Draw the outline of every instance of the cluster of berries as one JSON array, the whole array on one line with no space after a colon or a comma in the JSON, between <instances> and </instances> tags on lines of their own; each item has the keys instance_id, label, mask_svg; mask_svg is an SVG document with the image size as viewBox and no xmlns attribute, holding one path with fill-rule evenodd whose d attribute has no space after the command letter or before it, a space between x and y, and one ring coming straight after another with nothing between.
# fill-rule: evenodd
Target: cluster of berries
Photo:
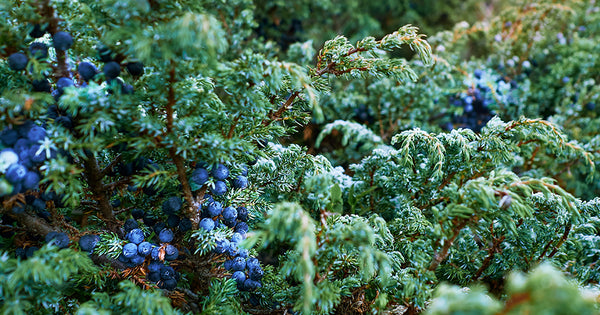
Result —
<instances>
[{"instance_id":1,"label":"cluster of berries","mask_svg":"<svg viewBox=\"0 0 600 315\"><path fill-rule=\"evenodd\" d=\"M237 283L239 290L249 291L261 287L260 281L264 273L257 258L249 257L247 249L239 248L238 244L245 239L249 229L248 222L248 209L243 206L236 207L232 205L226 206L213 198L225 194L228 188L225 181L229 178L230 172L228 167L222 164L217 164L210 173L214 179L214 186L206 196L200 210L202 218L198 226L208 232L216 228L231 228L234 232L230 239L222 238L216 240L216 246L213 250L214 253L226 255L228 259L224 263L225 269L233 272L232 277ZM245 165L240 175L228 180L232 188L243 189L248 186L247 174L248 170ZM202 166L193 171L191 180L198 185L203 185L209 181L209 171Z\"/></svg>"},{"instance_id":2,"label":"cluster of berries","mask_svg":"<svg viewBox=\"0 0 600 315\"><path fill-rule=\"evenodd\" d=\"M45 242L49 244L53 245L61 249L68 248L70 243L70 237L65 233L52 231L47 233L45 237ZM39 248L35 246L23 248L17 248L15 253L17 257L22 259L26 259L32 256Z\"/></svg>"},{"instance_id":3,"label":"cluster of berries","mask_svg":"<svg viewBox=\"0 0 600 315\"><path fill-rule=\"evenodd\" d=\"M40 181L39 167L46 159L55 157L57 152L45 148L39 143L46 138L46 129L37 125L32 120L27 120L23 124L9 128L7 127L0 132L0 141L3 148L0 152L0 174L3 174L4 179L0 179L0 196L22 193L27 191L36 189Z\"/></svg>"},{"instance_id":4,"label":"cluster of berries","mask_svg":"<svg viewBox=\"0 0 600 315\"><path fill-rule=\"evenodd\" d=\"M451 130L454 128L467 128L479 133L482 127L496 114L488 107L494 102L493 95L490 88L487 84L486 78L484 78L482 70L476 69L473 75L474 80L472 84L470 82L468 89L456 95L451 96L449 99L450 105L462 108L462 114L453 116L451 121L441 127L447 130Z\"/></svg>"}]
</instances>

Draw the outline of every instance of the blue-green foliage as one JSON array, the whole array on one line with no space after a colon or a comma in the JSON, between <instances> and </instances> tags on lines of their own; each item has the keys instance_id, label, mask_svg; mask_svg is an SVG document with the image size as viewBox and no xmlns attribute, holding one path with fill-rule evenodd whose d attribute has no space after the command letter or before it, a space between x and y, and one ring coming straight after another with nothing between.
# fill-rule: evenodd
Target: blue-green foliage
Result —
<instances>
[{"instance_id":1,"label":"blue-green foliage","mask_svg":"<svg viewBox=\"0 0 600 315\"><path fill-rule=\"evenodd\" d=\"M33 256L26 260L11 258L8 253L4 252L0 255L0 313L5 314L43 314L60 312L66 308L76 304L78 300L71 300L68 296L87 287L94 287L100 291L104 285L105 279L99 274L100 270L85 255L70 249L59 250L53 246L45 246L36 252Z\"/></svg>"},{"instance_id":2,"label":"blue-green foliage","mask_svg":"<svg viewBox=\"0 0 600 315\"><path fill-rule=\"evenodd\" d=\"M0 128L11 133L30 120L47 129L47 137L38 143L49 158L37 169L43 179L38 190L16 192L0 172L0 247L0 312L15 314L75 313L80 314L177 314L181 313L222 314L270 313L341 314L397 312L443 314L593 314L599 306L587 296L597 294L600 223L598 161L600 157L598 57L600 11L592 1L506 1L485 9L479 1L279 1L173 1L133 0L24 2L12 0L0 4ZM156 237L167 223L187 218L193 227L169 240L182 258L168 263L179 274L174 290L158 291L145 270L150 258L135 268L118 260L131 224L142 230L147 241ZM232 278L225 261L242 248L265 262L260 288L250 292ZM90 232L101 236L92 256L83 255L75 243L63 251L46 246L25 260L24 247L32 249L51 231L66 232L74 240ZM67 30L75 42L67 52L50 48L48 58L32 58L28 47L34 40L54 47L50 34L36 40L29 34L37 28L54 33ZM231 171L229 177L218 184L228 192L211 196L216 177L200 184L191 180L194 170L223 164ZM220 213L207 214L205 205L215 200L232 209L243 206L248 218L227 223ZM5 60L16 51L28 54L28 67L14 72ZM85 60L101 70L91 79L82 80L75 70ZM213 252L237 228L240 248ZM47 80L55 94L32 91L32 80ZM119 77L108 81L102 64L121 67ZM237 189L233 179L247 174L249 188ZM62 91L54 84L71 77L76 84ZM183 205L165 210L161 205L172 198ZM132 63L143 63L143 74L126 69ZM217 226L209 231L197 225L202 218ZM578 280L579 287L564 278L565 274ZM155 248L159 260L167 248ZM0 149L14 145L0 139ZM478 14L492 17L478 21ZM140 217L132 209L144 209ZM26 164L27 154L18 157Z\"/></svg>"}]
</instances>

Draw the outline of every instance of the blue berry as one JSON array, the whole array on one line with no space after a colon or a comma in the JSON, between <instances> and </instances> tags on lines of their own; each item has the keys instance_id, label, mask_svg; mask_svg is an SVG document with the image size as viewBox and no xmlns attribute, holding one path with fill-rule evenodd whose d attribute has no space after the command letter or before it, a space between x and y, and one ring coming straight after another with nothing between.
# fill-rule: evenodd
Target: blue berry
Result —
<instances>
[{"instance_id":1,"label":"blue berry","mask_svg":"<svg viewBox=\"0 0 600 315\"><path fill-rule=\"evenodd\" d=\"M147 268L149 272L152 273L159 273L161 268L164 265L158 261L151 261Z\"/></svg>"},{"instance_id":2,"label":"blue berry","mask_svg":"<svg viewBox=\"0 0 600 315\"><path fill-rule=\"evenodd\" d=\"M238 244L230 241L229 246L227 249L227 254L232 257L237 256L238 248Z\"/></svg>"},{"instance_id":3,"label":"blue berry","mask_svg":"<svg viewBox=\"0 0 600 315\"><path fill-rule=\"evenodd\" d=\"M128 243L123 246L122 254L127 258L131 258L136 255L137 255L138 250L138 246L134 243Z\"/></svg>"},{"instance_id":4,"label":"blue berry","mask_svg":"<svg viewBox=\"0 0 600 315\"><path fill-rule=\"evenodd\" d=\"M162 205L162 209L165 214L168 215L174 214L180 210L183 205L181 200L179 197L173 196L164 201Z\"/></svg>"},{"instance_id":5,"label":"blue berry","mask_svg":"<svg viewBox=\"0 0 600 315\"><path fill-rule=\"evenodd\" d=\"M116 62L112 61L105 64L103 70L104 75L107 80L111 80L117 78L119 75L121 70L120 65Z\"/></svg>"},{"instance_id":6,"label":"blue berry","mask_svg":"<svg viewBox=\"0 0 600 315\"><path fill-rule=\"evenodd\" d=\"M165 280L174 279L175 277L175 272L173 268L169 266L163 265L160 270L161 279Z\"/></svg>"},{"instance_id":7,"label":"blue berry","mask_svg":"<svg viewBox=\"0 0 600 315\"><path fill-rule=\"evenodd\" d=\"M46 27L42 28L43 27L39 24L35 24L34 23L33 28L30 32L29 35L34 38L39 38L45 35L46 31Z\"/></svg>"},{"instance_id":8,"label":"blue berry","mask_svg":"<svg viewBox=\"0 0 600 315\"><path fill-rule=\"evenodd\" d=\"M239 250L238 248L237 256L244 258L248 258L249 253L247 249L241 248Z\"/></svg>"},{"instance_id":9,"label":"blue berry","mask_svg":"<svg viewBox=\"0 0 600 315\"><path fill-rule=\"evenodd\" d=\"M51 87L50 83L47 78L44 78L40 79L36 79L32 80L32 86L34 91L37 92L43 92L50 93L51 91Z\"/></svg>"},{"instance_id":10,"label":"blue berry","mask_svg":"<svg viewBox=\"0 0 600 315\"><path fill-rule=\"evenodd\" d=\"M213 250L214 252L218 254L222 254L225 253L225 252L229 246L229 241L226 239L218 239L216 242L216 246Z\"/></svg>"},{"instance_id":11,"label":"blue berry","mask_svg":"<svg viewBox=\"0 0 600 315\"><path fill-rule=\"evenodd\" d=\"M31 55L37 59L44 59L48 57L48 46L45 44L41 42L32 42L29 48Z\"/></svg>"},{"instance_id":12,"label":"blue berry","mask_svg":"<svg viewBox=\"0 0 600 315\"><path fill-rule=\"evenodd\" d=\"M136 220L141 219L143 218L145 214L144 210L136 208L137 209L133 209L131 212L132 217Z\"/></svg>"},{"instance_id":13,"label":"blue berry","mask_svg":"<svg viewBox=\"0 0 600 315\"><path fill-rule=\"evenodd\" d=\"M137 229L139 226L136 220L132 219L128 219L125 221L124 228L126 233L134 229Z\"/></svg>"},{"instance_id":14,"label":"blue berry","mask_svg":"<svg viewBox=\"0 0 600 315\"><path fill-rule=\"evenodd\" d=\"M147 275L147 279L152 282L156 282L155 283L161 280L161 277L160 272L156 271L158 272L151 272Z\"/></svg>"},{"instance_id":15,"label":"blue berry","mask_svg":"<svg viewBox=\"0 0 600 315\"><path fill-rule=\"evenodd\" d=\"M131 260L130 259L124 256L122 252L118 257L117 260L123 263L127 263Z\"/></svg>"},{"instance_id":16,"label":"blue berry","mask_svg":"<svg viewBox=\"0 0 600 315\"><path fill-rule=\"evenodd\" d=\"M56 85L59 93L59 95L62 95L64 93L64 89L70 87L74 86L74 83L72 79L66 77L62 77L59 79L58 80Z\"/></svg>"},{"instance_id":17,"label":"blue berry","mask_svg":"<svg viewBox=\"0 0 600 315\"><path fill-rule=\"evenodd\" d=\"M17 131L18 131L20 136L24 138L28 138L27 137L29 130L35 126L37 125L32 121L30 120L26 120L22 125L18 126Z\"/></svg>"},{"instance_id":18,"label":"blue berry","mask_svg":"<svg viewBox=\"0 0 600 315\"><path fill-rule=\"evenodd\" d=\"M191 181L200 186L206 183L208 179L209 175L207 170L203 168L196 168L192 173L191 177Z\"/></svg>"},{"instance_id":19,"label":"blue berry","mask_svg":"<svg viewBox=\"0 0 600 315\"><path fill-rule=\"evenodd\" d=\"M133 76L141 76L144 72L144 67L143 63L139 62L130 62L126 64L126 68L129 73Z\"/></svg>"},{"instance_id":20,"label":"blue berry","mask_svg":"<svg viewBox=\"0 0 600 315\"><path fill-rule=\"evenodd\" d=\"M234 207L230 206L224 209L222 213L224 220L229 221L235 221L237 217L237 211Z\"/></svg>"},{"instance_id":21,"label":"blue berry","mask_svg":"<svg viewBox=\"0 0 600 315\"><path fill-rule=\"evenodd\" d=\"M141 242L138 246L138 253L143 256L147 256L151 253L152 249L152 246L150 242L144 241L145 242Z\"/></svg>"},{"instance_id":22,"label":"blue berry","mask_svg":"<svg viewBox=\"0 0 600 315\"><path fill-rule=\"evenodd\" d=\"M246 222L238 222L235 227L235 232L237 232L241 234L245 234L248 232L249 228Z\"/></svg>"},{"instance_id":23,"label":"blue berry","mask_svg":"<svg viewBox=\"0 0 600 315\"><path fill-rule=\"evenodd\" d=\"M214 185L215 186L211 188L211 193L217 196L219 196L225 194L227 191L227 187L225 182L223 181L217 180L219 181L215 181Z\"/></svg>"},{"instance_id":24,"label":"blue berry","mask_svg":"<svg viewBox=\"0 0 600 315\"><path fill-rule=\"evenodd\" d=\"M264 275L264 271L259 267L255 268L249 268L249 278L253 280L257 281L261 280Z\"/></svg>"},{"instance_id":25,"label":"blue berry","mask_svg":"<svg viewBox=\"0 0 600 315\"><path fill-rule=\"evenodd\" d=\"M0 140L4 146L13 146L17 141L19 137L19 135L17 131L13 129L4 129L0 134Z\"/></svg>"},{"instance_id":26,"label":"blue berry","mask_svg":"<svg viewBox=\"0 0 600 315\"><path fill-rule=\"evenodd\" d=\"M208 204L207 210L209 217L213 217L217 216L221 214L223 210L222 204L220 202L216 201L212 202L213 203Z\"/></svg>"},{"instance_id":27,"label":"blue berry","mask_svg":"<svg viewBox=\"0 0 600 315\"><path fill-rule=\"evenodd\" d=\"M248 181L247 177L240 175L234 179L232 183L233 187L237 188L242 189L246 188L248 185Z\"/></svg>"},{"instance_id":28,"label":"blue berry","mask_svg":"<svg viewBox=\"0 0 600 315\"><path fill-rule=\"evenodd\" d=\"M226 166L222 164L218 164L217 166L212 169L212 174L215 179L220 180L225 180L229 175L229 170Z\"/></svg>"},{"instance_id":29,"label":"blue berry","mask_svg":"<svg viewBox=\"0 0 600 315\"><path fill-rule=\"evenodd\" d=\"M35 189L37 188L40 181L40 177L37 172L31 171L27 171L27 172L24 177L22 183L24 189L26 190L30 190Z\"/></svg>"},{"instance_id":30,"label":"blue berry","mask_svg":"<svg viewBox=\"0 0 600 315\"><path fill-rule=\"evenodd\" d=\"M169 215L167 219L167 225L172 228L174 228L178 226L180 221L180 219L178 216L174 215Z\"/></svg>"},{"instance_id":31,"label":"blue berry","mask_svg":"<svg viewBox=\"0 0 600 315\"><path fill-rule=\"evenodd\" d=\"M46 133L45 129L39 126L34 126L27 132L27 137L31 142L36 143L42 140L46 137Z\"/></svg>"},{"instance_id":32,"label":"blue berry","mask_svg":"<svg viewBox=\"0 0 600 315\"><path fill-rule=\"evenodd\" d=\"M31 160L31 158L28 150L24 150L20 152L19 153L19 164L20 164L27 168L32 168L34 163Z\"/></svg>"},{"instance_id":33,"label":"blue berry","mask_svg":"<svg viewBox=\"0 0 600 315\"><path fill-rule=\"evenodd\" d=\"M32 203L32 207L37 211L42 211L46 209L46 203L44 200L36 198Z\"/></svg>"},{"instance_id":34,"label":"blue berry","mask_svg":"<svg viewBox=\"0 0 600 315\"><path fill-rule=\"evenodd\" d=\"M17 164L19 160L19 156L18 155L13 149L7 148L0 151L0 172L5 172L11 165L16 164Z\"/></svg>"},{"instance_id":35,"label":"blue berry","mask_svg":"<svg viewBox=\"0 0 600 315\"><path fill-rule=\"evenodd\" d=\"M236 243L238 243L244 240L244 236L241 234L236 232L235 234L234 232L231 238L231 242Z\"/></svg>"},{"instance_id":36,"label":"blue berry","mask_svg":"<svg viewBox=\"0 0 600 315\"><path fill-rule=\"evenodd\" d=\"M93 79L94 77L98 72L97 68L92 63L88 62L80 62L78 66L78 72L80 76L84 81L88 81Z\"/></svg>"},{"instance_id":37,"label":"blue berry","mask_svg":"<svg viewBox=\"0 0 600 315\"><path fill-rule=\"evenodd\" d=\"M261 286L260 282L250 279L246 279L244 282L243 288L248 291L257 289L257 288L261 287Z\"/></svg>"},{"instance_id":38,"label":"blue berry","mask_svg":"<svg viewBox=\"0 0 600 315\"><path fill-rule=\"evenodd\" d=\"M19 214L24 212L25 211L25 207L23 205L16 203L12 208L12 212L15 214Z\"/></svg>"},{"instance_id":39,"label":"blue berry","mask_svg":"<svg viewBox=\"0 0 600 315\"><path fill-rule=\"evenodd\" d=\"M247 165L243 165L242 167L241 174L243 176L247 176L248 174L248 167Z\"/></svg>"},{"instance_id":40,"label":"blue berry","mask_svg":"<svg viewBox=\"0 0 600 315\"><path fill-rule=\"evenodd\" d=\"M20 164L16 163L9 165L5 175L6 180L7 180L12 184L20 183L25 177L27 173L27 168Z\"/></svg>"},{"instance_id":41,"label":"blue berry","mask_svg":"<svg viewBox=\"0 0 600 315\"><path fill-rule=\"evenodd\" d=\"M38 252L39 248L34 246L33 246L28 248L27 249L25 255L28 258L32 257L37 250Z\"/></svg>"},{"instance_id":42,"label":"blue berry","mask_svg":"<svg viewBox=\"0 0 600 315\"><path fill-rule=\"evenodd\" d=\"M260 263L257 258L253 257L252 258L248 258L246 262L247 267L249 270L253 269L260 268Z\"/></svg>"},{"instance_id":43,"label":"blue berry","mask_svg":"<svg viewBox=\"0 0 600 315\"><path fill-rule=\"evenodd\" d=\"M153 226L155 225L157 220L153 217L151 213L148 212L144 214L143 218L142 218L145 225L149 226ZM133 216L133 213L132 214Z\"/></svg>"},{"instance_id":44,"label":"blue berry","mask_svg":"<svg viewBox=\"0 0 600 315\"><path fill-rule=\"evenodd\" d=\"M156 234L159 234L165 227L166 229L166 225L165 223L161 221L156 223L153 228Z\"/></svg>"},{"instance_id":45,"label":"blue berry","mask_svg":"<svg viewBox=\"0 0 600 315\"><path fill-rule=\"evenodd\" d=\"M227 260L223 263L225 264L223 265L226 270L231 270L233 262L232 260Z\"/></svg>"},{"instance_id":46,"label":"blue berry","mask_svg":"<svg viewBox=\"0 0 600 315\"><path fill-rule=\"evenodd\" d=\"M143 264L145 257L138 254L135 254L134 256L130 258L131 263L136 266L139 265Z\"/></svg>"},{"instance_id":47,"label":"blue berry","mask_svg":"<svg viewBox=\"0 0 600 315\"><path fill-rule=\"evenodd\" d=\"M177 286L177 280L175 279L168 279L159 284L159 288L166 290L174 290Z\"/></svg>"},{"instance_id":48,"label":"blue berry","mask_svg":"<svg viewBox=\"0 0 600 315\"><path fill-rule=\"evenodd\" d=\"M169 244L165 248L165 260L171 261L177 259L179 255L179 253L178 249L174 246Z\"/></svg>"},{"instance_id":49,"label":"blue berry","mask_svg":"<svg viewBox=\"0 0 600 315\"><path fill-rule=\"evenodd\" d=\"M46 242L54 245L58 247L59 248L64 248L68 247L70 240L67 234L65 233L64 233L51 232L46 235L45 240Z\"/></svg>"},{"instance_id":50,"label":"blue berry","mask_svg":"<svg viewBox=\"0 0 600 315\"><path fill-rule=\"evenodd\" d=\"M596 103L590 102L589 102L585 104L585 108L590 111L593 111L594 110L596 105L594 104Z\"/></svg>"},{"instance_id":51,"label":"blue berry","mask_svg":"<svg viewBox=\"0 0 600 315\"><path fill-rule=\"evenodd\" d=\"M248 219L248 209L245 207L241 206L237 208L237 219L241 221L246 222Z\"/></svg>"},{"instance_id":52,"label":"blue berry","mask_svg":"<svg viewBox=\"0 0 600 315\"><path fill-rule=\"evenodd\" d=\"M67 50L71 47L73 43L73 39L71 35L69 33L62 31L55 33L53 37L53 45L56 50L63 51Z\"/></svg>"},{"instance_id":53,"label":"blue berry","mask_svg":"<svg viewBox=\"0 0 600 315\"><path fill-rule=\"evenodd\" d=\"M236 220L234 219L223 219L223 224L228 227L230 228L234 228L236 224Z\"/></svg>"},{"instance_id":54,"label":"blue berry","mask_svg":"<svg viewBox=\"0 0 600 315\"><path fill-rule=\"evenodd\" d=\"M180 232L184 233L192 228L192 221L188 218L184 218L180 220L179 225L178 227Z\"/></svg>"},{"instance_id":55,"label":"blue berry","mask_svg":"<svg viewBox=\"0 0 600 315\"><path fill-rule=\"evenodd\" d=\"M238 284L242 284L245 282L246 278L246 276L243 271L237 271L232 274L232 279L234 279Z\"/></svg>"},{"instance_id":56,"label":"blue berry","mask_svg":"<svg viewBox=\"0 0 600 315\"><path fill-rule=\"evenodd\" d=\"M29 148L28 153L28 155L33 163L37 164L41 163L46 159L46 155L44 150L40 150L40 145L33 145Z\"/></svg>"},{"instance_id":57,"label":"blue berry","mask_svg":"<svg viewBox=\"0 0 600 315\"><path fill-rule=\"evenodd\" d=\"M25 54L21 53L12 53L8 58L8 64L11 70L16 71L20 71L25 69L27 65L28 61L28 57Z\"/></svg>"},{"instance_id":58,"label":"blue berry","mask_svg":"<svg viewBox=\"0 0 600 315\"><path fill-rule=\"evenodd\" d=\"M142 230L138 228L134 228L136 229L132 229L127 235L127 239L132 243L137 244L135 245L142 243L144 240L144 234Z\"/></svg>"},{"instance_id":59,"label":"blue berry","mask_svg":"<svg viewBox=\"0 0 600 315\"><path fill-rule=\"evenodd\" d=\"M213 220L209 218L205 218L201 220L199 224L199 227L202 228L207 231L212 231L210 230L214 229L215 225Z\"/></svg>"},{"instance_id":60,"label":"blue berry","mask_svg":"<svg viewBox=\"0 0 600 315\"><path fill-rule=\"evenodd\" d=\"M244 271L246 267L246 259L245 259L241 257L236 257L233 259L232 270L237 271Z\"/></svg>"},{"instance_id":61,"label":"blue berry","mask_svg":"<svg viewBox=\"0 0 600 315\"><path fill-rule=\"evenodd\" d=\"M173 232L169 229L164 228L166 229L161 230L158 237L159 237L159 241L162 243L168 243L172 241L174 237L174 236Z\"/></svg>"}]
</instances>

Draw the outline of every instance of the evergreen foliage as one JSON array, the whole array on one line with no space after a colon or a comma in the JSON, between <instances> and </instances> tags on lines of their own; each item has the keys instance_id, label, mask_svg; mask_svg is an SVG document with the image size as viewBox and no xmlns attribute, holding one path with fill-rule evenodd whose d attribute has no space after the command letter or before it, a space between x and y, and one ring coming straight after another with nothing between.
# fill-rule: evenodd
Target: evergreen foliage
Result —
<instances>
[{"instance_id":1,"label":"evergreen foliage","mask_svg":"<svg viewBox=\"0 0 600 315\"><path fill-rule=\"evenodd\" d=\"M0 5L0 314L500 314L598 314L600 191L597 166L600 156L598 60L600 9L593 1L505 1L487 6L481 1L279 1L191 1L117 0L93 1L9 0Z\"/></svg>"}]
</instances>

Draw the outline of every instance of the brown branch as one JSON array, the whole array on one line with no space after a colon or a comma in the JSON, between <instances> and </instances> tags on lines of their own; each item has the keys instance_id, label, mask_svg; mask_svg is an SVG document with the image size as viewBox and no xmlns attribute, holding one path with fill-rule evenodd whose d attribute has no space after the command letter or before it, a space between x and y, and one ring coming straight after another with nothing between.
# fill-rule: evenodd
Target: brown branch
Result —
<instances>
[{"instance_id":1,"label":"brown branch","mask_svg":"<svg viewBox=\"0 0 600 315\"><path fill-rule=\"evenodd\" d=\"M486 269L491 265L492 260L496 253L500 253L502 251L499 245L504 241L505 237L505 236L500 237L502 238L494 238L492 246L488 249L488 255L485 259L480 267L476 272L474 276L474 280L478 280Z\"/></svg>"},{"instance_id":2,"label":"brown branch","mask_svg":"<svg viewBox=\"0 0 600 315\"><path fill-rule=\"evenodd\" d=\"M167 98L166 115L166 122L167 134L170 134L172 131L174 119L174 110L173 108L176 102L175 92L174 85L176 81L175 73L175 66L173 61L171 59L171 68L169 72L169 82Z\"/></svg>"},{"instance_id":3,"label":"brown branch","mask_svg":"<svg viewBox=\"0 0 600 315\"><path fill-rule=\"evenodd\" d=\"M122 154L120 153L106 166L100 171L100 173L103 177L104 176L118 163L122 160Z\"/></svg>"},{"instance_id":4,"label":"brown branch","mask_svg":"<svg viewBox=\"0 0 600 315\"><path fill-rule=\"evenodd\" d=\"M548 258L552 258L558 251L559 249L566 240L567 239L571 229L572 225L573 224L569 223L565 226L565 229L562 236L560 240L554 248L552 252L548 255Z\"/></svg>"},{"instance_id":5,"label":"brown branch","mask_svg":"<svg viewBox=\"0 0 600 315\"><path fill-rule=\"evenodd\" d=\"M120 222L114 217L113 208L110 202L110 194L112 190L109 190L102 182L104 176L99 168L97 161L93 153L89 152L85 152L85 156L83 160L84 172L88 186L97 202L98 208L110 231L113 232L122 237L122 232L120 228Z\"/></svg>"},{"instance_id":6,"label":"brown branch","mask_svg":"<svg viewBox=\"0 0 600 315\"><path fill-rule=\"evenodd\" d=\"M274 121L280 120L283 114L291 105L300 92L298 91L294 91L290 96L280 107L277 111L273 112L269 112L268 117L269 118L262 121L262 125L266 127Z\"/></svg>"},{"instance_id":7,"label":"brown branch","mask_svg":"<svg viewBox=\"0 0 600 315\"><path fill-rule=\"evenodd\" d=\"M234 118L234 119L230 127L228 134L226 138L229 139L231 139L232 138L236 127L238 122L241 117L241 113Z\"/></svg>"},{"instance_id":8,"label":"brown branch","mask_svg":"<svg viewBox=\"0 0 600 315\"><path fill-rule=\"evenodd\" d=\"M172 146L169 149L169 155L176 167L178 179L182 185L183 193L187 206L184 211L186 215L192 222L193 228L197 228L199 221L199 213L195 209L196 204L194 200L192 191L186 176L184 161L182 157L177 152L176 147ZM170 61L171 67L169 74L169 80L167 96L166 113L166 137L173 132L174 116L174 107L177 101L175 93L175 89L174 85L177 81L175 64L173 60Z\"/></svg>"},{"instance_id":9,"label":"brown branch","mask_svg":"<svg viewBox=\"0 0 600 315\"><path fill-rule=\"evenodd\" d=\"M437 251L434 255L433 259L428 268L428 270L432 271L436 270L440 263L446 259L448 255L448 252L456 238L457 238L460 232L466 225L469 220L468 219L464 219L458 223L452 230L452 234L451 238L445 240L441 251Z\"/></svg>"},{"instance_id":10,"label":"brown branch","mask_svg":"<svg viewBox=\"0 0 600 315\"><path fill-rule=\"evenodd\" d=\"M43 237L50 232L54 231L54 227L53 227L43 219L37 216L33 216L26 212L17 214L9 213L9 216L15 218L19 224L25 228L26 230L35 234Z\"/></svg>"}]
</instances>

